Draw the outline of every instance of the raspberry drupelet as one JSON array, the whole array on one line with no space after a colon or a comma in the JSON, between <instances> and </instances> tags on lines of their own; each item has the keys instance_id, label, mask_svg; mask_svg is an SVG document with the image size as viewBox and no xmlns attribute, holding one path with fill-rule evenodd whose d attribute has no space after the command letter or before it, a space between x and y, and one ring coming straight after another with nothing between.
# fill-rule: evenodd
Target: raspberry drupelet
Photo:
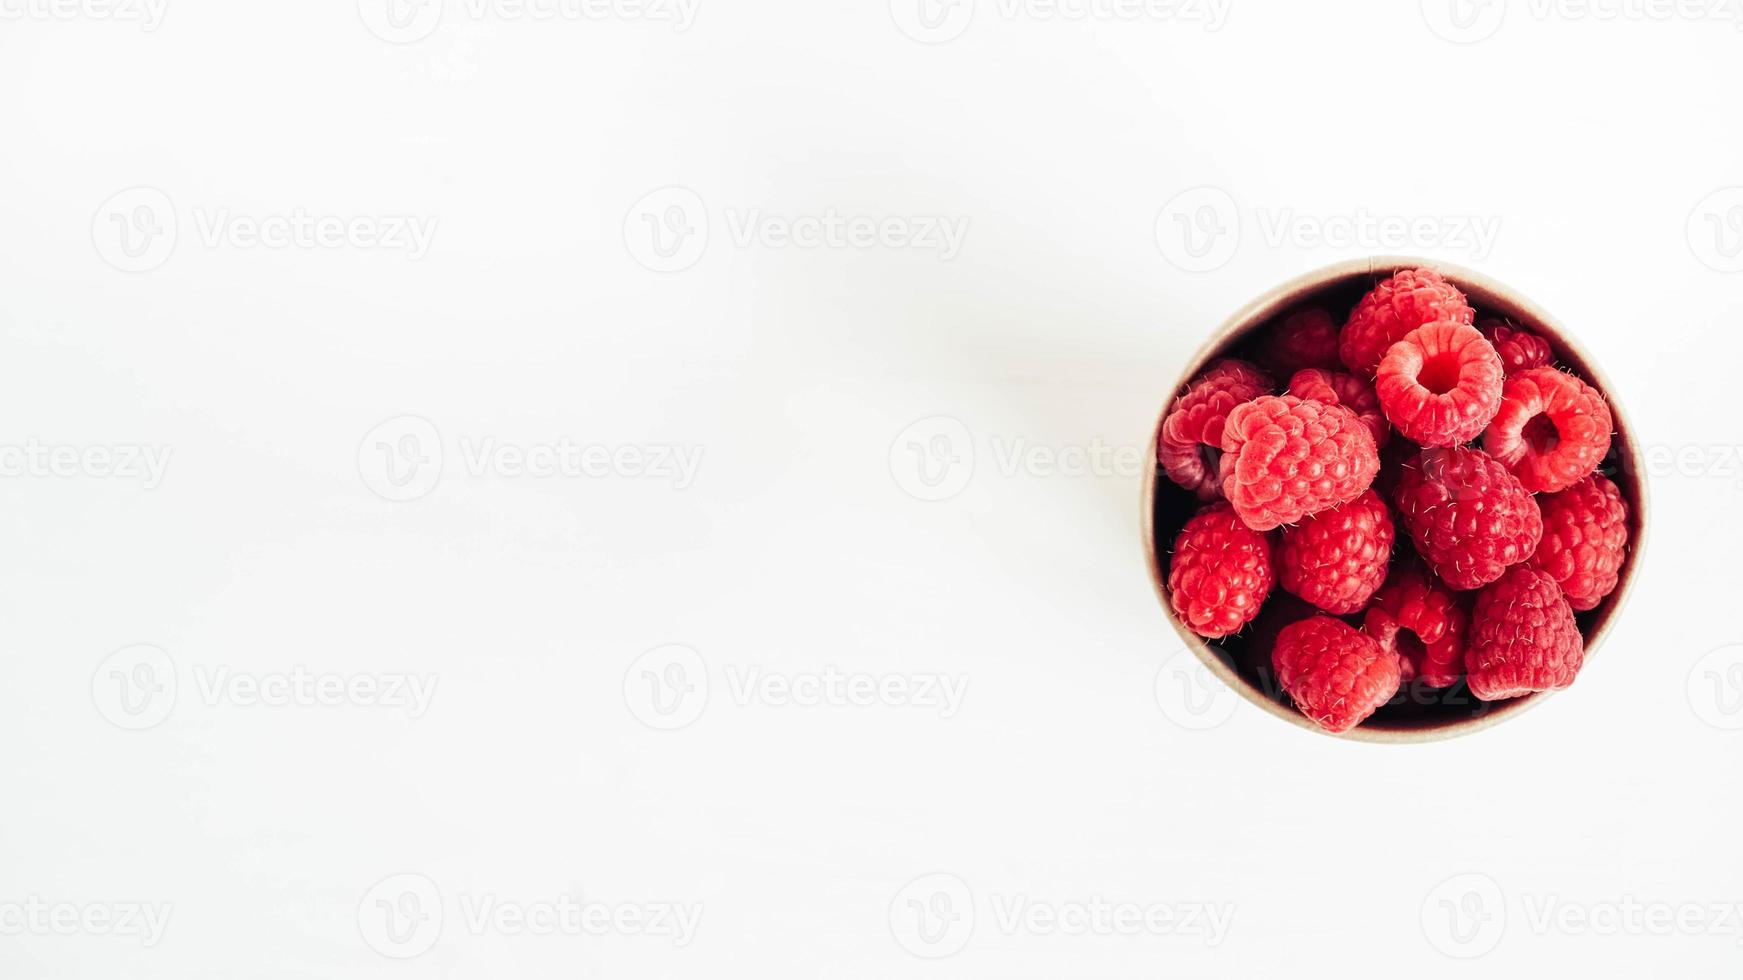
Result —
<instances>
[{"instance_id":1,"label":"raspberry drupelet","mask_svg":"<svg viewBox=\"0 0 1743 980\"><path fill-rule=\"evenodd\" d=\"M1263 396L1234 408L1223 427L1222 460L1223 492L1243 521L1256 530L1268 530L1354 499L1371 486L1380 466L1372 435L1356 414L1346 407L1286 396Z\"/></svg>"},{"instance_id":2,"label":"raspberry drupelet","mask_svg":"<svg viewBox=\"0 0 1743 980\"><path fill-rule=\"evenodd\" d=\"M1158 460L1169 479L1192 492L1202 501L1221 497L1220 447L1224 423L1228 414L1235 406L1273 391L1274 383L1270 375L1249 362L1231 358L1214 362L1175 400L1164 421L1158 440Z\"/></svg>"}]
</instances>

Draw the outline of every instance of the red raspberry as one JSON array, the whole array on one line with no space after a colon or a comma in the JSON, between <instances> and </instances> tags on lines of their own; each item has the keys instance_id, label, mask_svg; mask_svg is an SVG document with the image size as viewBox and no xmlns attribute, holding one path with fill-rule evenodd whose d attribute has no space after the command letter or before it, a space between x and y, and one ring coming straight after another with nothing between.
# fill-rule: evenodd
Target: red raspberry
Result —
<instances>
[{"instance_id":1,"label":"red raspberry","mask_svg":"<svg viewBox=\"0 0 1743 980\"><path fill-rule=\"evenodd\" d=\"M1537 548L1544 527L1538 504L1503 465L1479 450L1456 448L1425 448L1414 462L1407 462L1400 476L1397 498L1398 509L1419 554L1448 586L1461 590L1474 589L1500 578L1507 567L1528 560Z\"/></svg>"},{"instance_id":2,"label":"red raspberry","mask_svg":"<svg viewBox=\"0 0 1743 980\"><path fill-rule=\"evenodd\" d=\"M1543 496L1540 501L1544 524L1544 537L1529 563L1558 582L1573 609L1583 611L1592 609L1616 587L1627 544L1627 508L1616 485L1602 475L1595 474L1560 492Z\"/></svg>"},{"instance_id":3,"label":"red raspberry","mask_svg":"<svg viewBox=\"0 0 1743 980\"><path fill-rule=\"evenodd\" d=\"M1241 523L1227 502L1219 501L1200 510L1184 527L1175 540L1168 581L1171 603L1177 615L1195 632L1210 639L1237 632L1257 614L1273 584L1271 548L1265 536Z\"/></svg>"},{"instance_id":4,"label":"red raspberry","mask_svg":"<svg viewBox=\"0 0 1743 980\"><path fill-rule=\"evenodd\" d=\"M1288 393L1301 398L1342 405L1351 409L1368 427L1375 440L1376 448L1384 448L1391 434L1391 429L1382 413L1379 400L1373 386L1353 375L1321 369L1305 369L1298 372L1289 380Z\"/></svg>"},{"instance_id":5,"label":"red raspberry","mask_svg":"<svg viewBox=\"0 0 1743 980\"><path fill-rule=\"evenodd\" d=\"M1439 321L1414 330L1390 348L1378 367L1376 391L1386 416L1402 435L1424 446L1455 446L1471 442L1491 422L1500 406L1504 374L1501 359L1492 346L1471 326Z\"/></svg>"},{"instance_id":6,"label":"red raspberry","mask_svg":"<svg viewBox=\"0 0 1743 980\"><path fill-rule=\"evenodd\" d=\"M1535 569L1523 566L1510 569L1505 576L1479 593L1473 615L1466 665L1469 688L1477 698L1491 702L1535 692L1565 688L1572 683L1583 662L1583 641L1572 610L1554 579Z\"/></svg>"},{"instance_id":7,"label":"red raspberry","mask_svg":"<svg viewBox=\"0 0 1743 980\"><path fill-rule=\"evenodd\" d=\"M1597 391L1575 376L1547 367L1529 369L1505 381L1500 410L1483 435L1483 448L1514 472L1527 491L1557 493L1593 472L1610 449L1612 417L1605 401Z\"/></svg>"},{"instance_id":8,"label":"red raspberry","mask_svg":"<svg viewBox=\"0 0 1743 980\"><path fill-rule=\"evenodd\" d=\"M1244 360L1224 359L1214 363L1189 385L1186 391L1177 398L1165 418L1158 442L1158 459L1168 477L1203 500L1214 499L1221 495L1221 477L1218 459L1224 422L1228 413L1237 405L1273 391L1275 383L1267 373Z\"/></svg>"},{"instance_id":9,"label":"red raspberry","mask_svg":"<svg viewBox=\"0 0 1743 980\"><path fill-rule=\"evenodd\" d=\"M1282 588L1327 612L1340 615L1360 611L1384 581L1396 532L1388 507L1371 488L1349 503L1305 517L1299 524L1284 528L1277 569Z\"/></svg>"},{"instance_id":10,"label":"red raspberry","mask_svg":"<svg viewBox=\"0 0 1743 980\"><path fill-rule=\"evenodd\" d=\"M1273 648L1272 661L1280 684L1307 717L1327 731L1338 733L1353 728L1396 695L1400 682L1399 658L1383 650L1372 638L1328 615L1315 615L1282 629Z\"/></svg>"},{"instance_id":11,"label":"red raspberry","mask_svg":"<svg viewBox=\"0 0 1743 980\"><path fill-rule=\"evenodd\" d=\"M1257 349L1257 358L1281 378L1309 368L1337 369L1342 367L1339 355L1339 326L1324 309L1312 308L1291 313L1277 326L1269 330Z\"/></svg>"},{"instance_id":12,"label":"red raspberry","mask_svg":"<svg viewBox=\"0 0 1743 980\"><path fill-rule=\"evenodd\" d=\"M1438 688L1451 687L1463 674L1468 617L1459 594L1452 591L1414 562L1401 563L1375 597L1365 614L1364 630L1385 649L1399 654L1403 681L1408 682L1420 676L1426 686Z\"/></svg>"},{"instance_id":13,"label":"red raspberry","mask_svg":"<svg viewBox=\"0 0 1743 980\"><path fill-rule=\"evenodd\" d=\"M1550 365L1554 357L1546 340L1531 332L1503 321L1490 319L1479 324L1478 329L1496 349L1502 360L1506 376L1510 377L1532 368Z\"/></svg>"},{"instance_id":14,"label":"red raspberry","mask_svg":"<svg viewBox=\"0 0 1743 980\"><path fill-rule=\"evenodd\" d=\"M1370 487L1380 464L1372 435L1349 408L1287 396L1263 396L1234 408L1224 424L1221 463L1224 494L1247 526L1264 531L1350 501Z\"/></svg>"},{"instance_id":15,"label":"red raspberry","mask_svg":"<svg viewBox=\"0 0 1743 980\"><path fill-rule=\"evenodd\" d=\"M1445 320L1468 325L1474 321L1474 312L1460 291L1435 272L1426 269L1402 270L1379 284L1358 302L1340 335L1340 355L1343 362L1354 374L1369 379L1373 378L1380 361L1391 346L1410 332L1425 324Z\"/></svg>"}]
</instances>

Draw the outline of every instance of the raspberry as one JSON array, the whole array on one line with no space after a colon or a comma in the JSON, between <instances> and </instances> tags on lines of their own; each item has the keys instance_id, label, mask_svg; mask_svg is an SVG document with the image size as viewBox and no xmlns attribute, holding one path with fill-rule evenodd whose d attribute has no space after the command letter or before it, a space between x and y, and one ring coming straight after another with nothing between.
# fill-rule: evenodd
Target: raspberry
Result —
<instances>
[{"instance_id":1,"label":"raspberry","mask_svg":"<svg viewBox=\"0 0 1743 980\"><path fill-rule=\"evenodd\" d=\"M1352 500L1370 487L1379 468L1378 454L1368 428L1346 407L1286 396L1262 396L1231 410L1223 428L1221 469L1224 494L1242 520L1254 530L1267 530Z\"/></svg>"},{"instance_id":2,"label":"raspberry","mask_svg":"<svg viewBox=\"0 0 1743 980\"><path fill-rule=\"evenodd\" d=\"M1353 728L1392 698L1400 684L1399 658L1384 651L1374 639L1330 616L1315 615L1282 629L1273 648L1272 659L1279 683L1309 720L1336 734Z\"/></svg>"},{"instance_id":3,"label":"raspberry","mask_svg":"<svg viewBox=\"0 0 1743 980\"><path fill-rule=\"evenodd\" d=\"M1391 434L1391 429L1382 413L1379 400L1372 385L1351 374L1311 368L1299 371L1289 380L1288 393L1301 398L1342 405L1351 409L1368 427L1375 440L1376 448L1384 448Z\"/></svg>"},{"instance_id":4,"label":"raspberry","mask_svg":"<svg viewBox=\"0 0 1743 980\"><path fill-rule=\"evenodd\" d=\"M1502 360L1506 376L1511 377L1526 370L1551 364L1554 356L1546 340L1531 332L1503 321L1490 319L1479 324L1478 329L1496 349Z\"/></svg>"},{"instance_id":5,"label":"raspberry","mask_svg":"<svg viewBox=\"0 0 1743 980\"><path fill-rule=\"evenodd\" d=\"M1279 582L1284 589L1329 613L1343 615L1361 610L1384 581L1396 532L1387 506L1371 488L1349 503L1305 517L1301 523L1284 529L1278 563Z\"/></svg>"},{"instance_id":6,"label":"raspberry","mask_svg":"<svg viewBox=\"0 0 1743 980\"><path fill-rule=\"evenodd\" d=\"M1279 325L1268 330L1256 353L1258 360L1281 378L1309 368L1338 369L1342 367L1339 355L1339 328L1328 312L1313 308L1290 313Z\"/></svg>"},{"instance_id":7,"label":"raspberry","mask_svg":"<svg viewBox=\"0 0 1743 980\"><path fill-rule=\"evenodd\" d=\"M1406 462L1397 489L1397 507L1419 554L1448 586L1461 590L1474 589L1500 578L1508 567L1529 559L1537 548L1544 527L1538 504L1503 465L1479 450L1456 448L1425 448L1414 462Z\"/></svg>"},{"instance_id":8,"label":"raspberry","mask_svg":"<svg viewBox=\"0 0 1743 980\"><path fill-rule=\"evenodd\" d=\"M1188 521L1175 540L1168 581L1171 603L1177 615L1195 632L1210 639L1237 632L1257 614L1273 583L1270 543L1264 535L1243 525L1227 502L1219 501L1204 508Z\"/></svg>"},{"instance_id":9,"label":"raspberry","mask_svg":"<svg viewBox=\"0 0 1743 980\"><path fill-rule=\"evenodd\" d=\"M1612 416L1601 395L1580 379L1551 367L1532 368L1505 380L1500 410L1483 435L1483 448L1509 468L1527 490L1534 492L1557 492L1593 473L1610 448Z\"/></svg>"},{"instance_id":10,"label":"raspberry","mask_svg":"<svg viewBox=\"0 0 1743 980\"><path fill-rule=\"evenodd\" d=\"M1386 417L1402 435L1424 446L1455 446L1470 442L1485 429L1500 407L1503 383L1503 363L1493 347L1471 326L1439 321L1414 330L1390 348L1378 367L1376 391Z\"/></svg>"},{"instance_id":11,"label":"raspberry","mask_svg":"<svg viewBox=\"0 0 1743 980\"><path fill-rule=\"evenodd\" d=\"M1460 291L1435 272L1426 269L1402 270L1379 284L1357 303L1340 336L1340 355L1343 362L1352 372L1364 378L1371 379L1384 355L1392 345L1416 328L1432 322L1447 320L1466 325L1473 324L1474 312Z\"/></svg>"},{"instance_id":12,"label":"raspberry","mask_svg":"<svg viewBox=\"0 0 1743 980\"><path fill-rule=\"evenodd\" d=\"M1187 390L1177 398L1165 418L1158 442L1158 459L1168 477L1203 500L1211 500L1221 495L1221 477L1218 459L1224 422L1229 411L1237 405L1273 391L1274 382L1268 374L1248 362L1231 358L1215 362L1188 386Z\"/></svg>"},{"instance_id":13,"label":"raspberry","mask_svg":"<svg viewBox=\"0 0 1743 980\"><path fill-rule=\"evenodd\" d=\"M1451 687L1463 674L1468 617L1460 597L1413 562L1401 564L1376 595L1365 613L1364 630L1384 648L1399 655L1403 681L1408 682L1418 677L1429 687Z\"/></svg>"},{"instance_id":14,"label":"raspberry","mask_svg":"<svg viewBox=\"0 0 1743 980\"><path fill-rule=\"evenodd\" d=\"M1594 474L1559 492L1542 497L1540 503L1544 524L1543 538L1529 564L1556 580L1574 611L1591 610L1616 587L1627 544L1626 506L1616 485L1602 475Z\"/></svg>"},{"instance_id":15,"label":"raspberry","mask_svg":"<svg viewBox=\"0 0 1743 980\"><path fill-rule=\"evenodd\" d=\"M1572 683L1583 662L1583 643L1572 610L1553 578L1530 567L1517 567L1479 593L1473 615L1466 665L1469 688L1478 699L1490 701L1515 697L1534 692L1565 688Z\"/></svg>"}]
</instances>

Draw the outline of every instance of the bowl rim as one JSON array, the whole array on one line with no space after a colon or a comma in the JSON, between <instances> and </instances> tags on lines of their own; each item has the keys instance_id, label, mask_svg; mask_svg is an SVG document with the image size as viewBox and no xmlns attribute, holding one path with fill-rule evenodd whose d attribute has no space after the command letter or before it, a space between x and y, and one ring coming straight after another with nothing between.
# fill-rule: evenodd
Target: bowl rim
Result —
<instances>
[{"instance_id":1,"label":"bowl rim","mask_svg":"<svg viewBox=\"0 0 1743 980\"><path fill-rule=\"evenodd\" d=\"M1629 548L1611 607L1585 638L1585 661L1589 663L1625 607L1646 550L1649 500L1636 431L1608 376L1564 324L1520 291L1480 272L1437 259L1384 255L1342 261L1297 275L1260 294L1228 316L1190 356L1176 382L1163 396L1160 412L1149 434L1141 492L1141 530L1147 571L1166 618L1188 648L1211 673L1237 693L1271 715L1313 733L1349 741L1389 744L1414 744L1439 741L1476 733L1525 712L1557 692L1540 692L1501 702L1480 716L1428 726L1390 727L1359 725L1343 733L1329 732L1314 724L1298 710L1275 701L1239 675L1206 640L1186 627L1172 610L1155 533L1155 505L1158 487L1157 441L1169 408L1184 385L1248 329L1291 307L1304 294L1354 277L1388 274L1407 268L1428 268L1466 291L1500 298L1550 333L1555 343L1572 354L1585 375L1604 393L1613 421L1628 499L1633 510Z\"/></svg>"}]
</instances>

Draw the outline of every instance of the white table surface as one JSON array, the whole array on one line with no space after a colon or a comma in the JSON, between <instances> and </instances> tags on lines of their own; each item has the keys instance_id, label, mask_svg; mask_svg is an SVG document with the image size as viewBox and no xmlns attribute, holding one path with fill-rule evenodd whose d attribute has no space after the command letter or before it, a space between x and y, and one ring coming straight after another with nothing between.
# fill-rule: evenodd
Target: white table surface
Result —
<instances>
[{"instance_id":1,"label":"white table surface","mask_svg":"<svg viewBox=\"0 0 1743 980\"><path fill-rule=\"evenodd\" d=\"M0 739L10 760L0 826L0 973L10 978L1072 977L1454 976L1471 956L1490 974L1734 976L1743 951L1742 769L1740 314L1743 310L1743 33L1729 7L1708 18L1656 6L1362 2L1101 6L1074 20L1007 0L626 5L406 7L397 21L373 0L286 4L0 1L0 571ZM1624 620L1569 694L1467 740L1405 748L1347 744L1292 729L1211 686L1180 700L1178 649L1141 566L1136 459L1183 359L1225 314L1283 277L1378 251L1422 254L1482 269L1553 309L1604 363L1652 455L1652 545Z\"/></svg>"}]
</instances>

